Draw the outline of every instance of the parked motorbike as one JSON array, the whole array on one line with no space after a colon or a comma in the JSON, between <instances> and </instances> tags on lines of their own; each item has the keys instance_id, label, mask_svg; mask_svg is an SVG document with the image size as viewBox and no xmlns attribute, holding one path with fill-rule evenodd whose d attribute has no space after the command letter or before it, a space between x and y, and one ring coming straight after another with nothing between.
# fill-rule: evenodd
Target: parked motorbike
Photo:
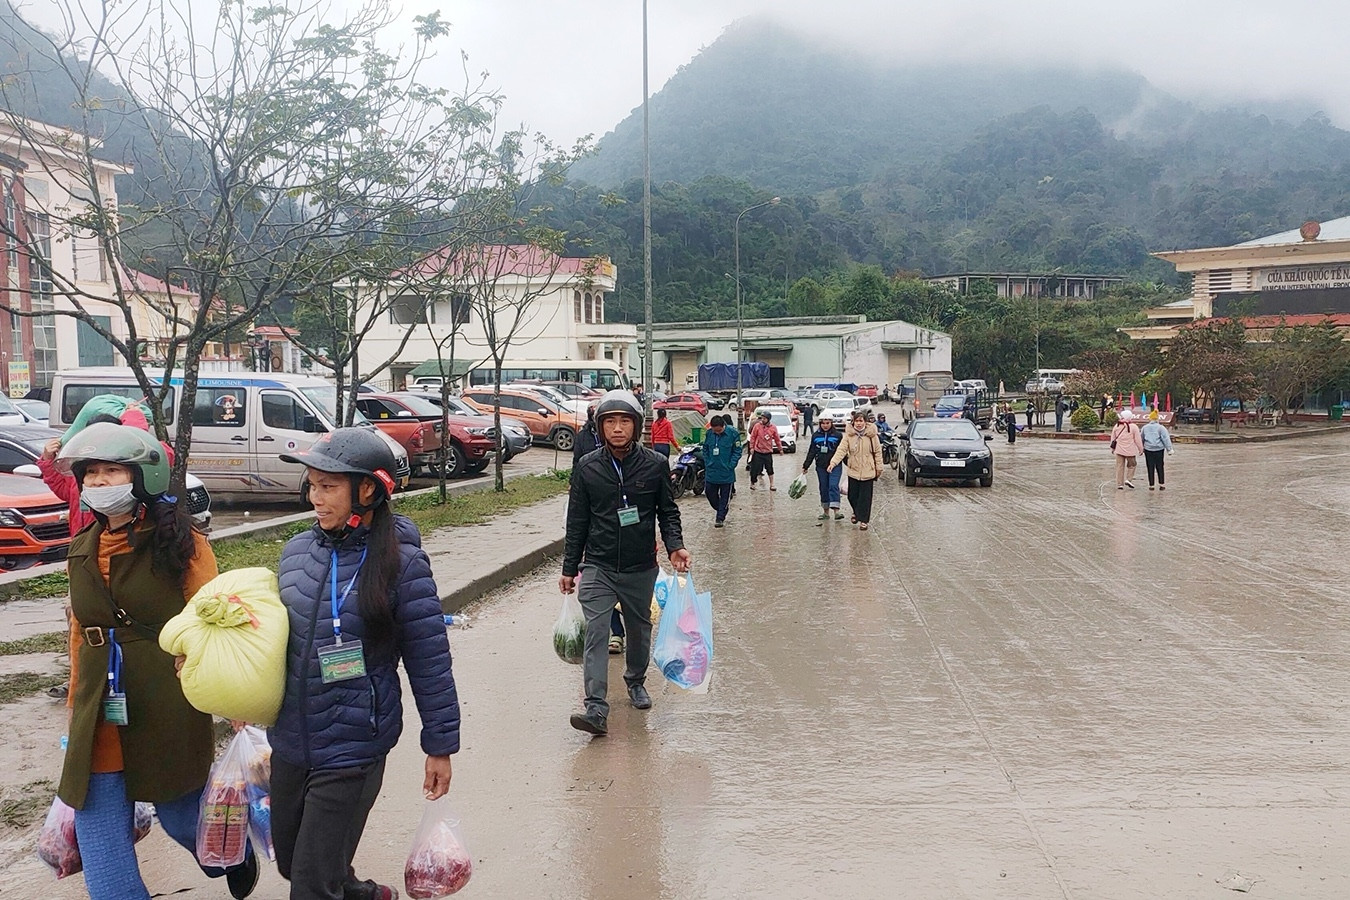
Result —
<instances>
[{"instance_id":1,"label":"parked motorbike","mask_svg":"<svg viewBox=\"0 0 1350 900\"><path fill-rule=\"evenodd\" d=\"M678 459L671 468L670 475L673 496L677 499L690 490L697 495L703 493L705 485L705 463L703 455L703 446L698 444L682 448Z\"/></svg>"},{"instance_id":2,"label":"parked motorbike","mask_svg":"<svg viewBox=\"0 0 1350 900\"><path fill-rule=\"evenodd\" d=\"M881 445L883 458L883 463L894 469L898 468L899 462L899 448L898 441L893 432L880 432L879 437Z\"/></svg>"}]
</instances>

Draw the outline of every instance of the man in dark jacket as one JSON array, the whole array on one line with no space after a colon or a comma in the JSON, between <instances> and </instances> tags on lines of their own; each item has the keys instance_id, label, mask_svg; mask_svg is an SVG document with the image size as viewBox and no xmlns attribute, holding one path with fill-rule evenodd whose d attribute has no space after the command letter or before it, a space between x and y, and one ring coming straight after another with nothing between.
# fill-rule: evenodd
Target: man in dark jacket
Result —
<instances>
[{"instance_id":1,"label":"man in dark jacket","mask_svg":"<svg viewBox=\"0 0 1350 900\"><path fill-rule=\"evenodd\" d=\"M742 446L739 433L730 424L730 416L720 415L712 418L704 443L705 481L705 494L715 513L715 527L722 528L728 513L729 502L734 492L737 465L742 455Z\"/></svg>"},{"instance_id":2,"label":"man in dark jacket","mask_svg":"<svg viewBox=\"0 0 1350 900\"><path fill-rule=\"evenodd\" d=\"M619 603L627 635L625 681L632 706L647 710L652 704L644 684L651 653L651 599L657 575L656 528L659 520L662 538L674 569L686 573L692 560L683 544L679 509L671 492L668 460L639 444L645 414L638 400L630 392L619 390L607 392L594 414L603 446L582 458L572 473L562 574L558 585L564 594L578 590L587 622L583 666L586 711L571 716L572 727L597 736L607 734L608 641L611 610Z\"/></svg>"},{"instance_id":3,"label":"man in dark jacket","mask_svg":"<svg viewBox=\"0 0 1350 900\"><path fill-rule=\"evenodd\" d=\"M595 411L598 401L594 401L588 406L587 421L577 433L575 437L573 451L573 465L574 469L583 457L599 447L600 443L595 421Z\"/></svg>"}]
</instances>

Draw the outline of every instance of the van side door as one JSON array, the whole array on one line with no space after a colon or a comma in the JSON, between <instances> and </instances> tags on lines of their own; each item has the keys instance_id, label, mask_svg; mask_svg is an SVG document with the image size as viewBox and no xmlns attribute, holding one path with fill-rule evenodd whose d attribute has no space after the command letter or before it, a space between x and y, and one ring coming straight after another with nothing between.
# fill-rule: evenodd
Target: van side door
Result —
<instances>
[{"instance_id":1,"label":"van side door","mask_svg":"<svg viewBox=\"0 0 1350 900\"><path fill-rule=\"evenodd\" d=\"M272 492L299 493L304 471L303 467L280 460L280 454L302 452L308 449L324 429L315 415L294 393L281 389L264 389L260 391L258 435L257 439L259 479Z\"/></svg>"},{"instance_id":2,"label":"van side door","mask_svg":"<svg viewBox=\"0 0 1350 900\"><path fill-rule=\"evenodd\" d=\"M212 493L252 493L259 490L255 480L254 452L250 422L248 388L242 385L214 386L198 384L192 414L192 433L188 467Z\"/></svg>"}]
</instances>

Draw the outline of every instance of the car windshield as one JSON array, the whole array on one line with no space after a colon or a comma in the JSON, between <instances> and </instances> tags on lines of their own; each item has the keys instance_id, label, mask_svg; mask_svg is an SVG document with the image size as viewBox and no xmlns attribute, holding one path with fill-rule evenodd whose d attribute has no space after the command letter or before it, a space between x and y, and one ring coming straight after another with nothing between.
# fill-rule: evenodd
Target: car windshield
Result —
<instances>
[{"instance_id":1,"label":"car windshield","mask_svg":"<svg viewBox=\"0 0 1350 900\"><path fill-rule=\"evenodd\" d=\"M937 401L937 408L942 409L962 409L965 405L965 395L944 395Z\"/></svg>"},{"instance_id":2,"label":"car windshield","mask_svg":"<svg viewBox=\"0 0 1350 900\"><path fill-rule=\"evenodd\" d=\"M775 411L771 413L771 423L778 427L782 427L793 428L789 414L785 412Z\"/></svg>"},{"instance_id":3,"label":"car windshield","mask_svg":"<svg viewBox=\"0 0 1350 900\"><path fill-rule=\"evenodd\" d=\"M825 409L839 409L851 411L855 405L852 399L846 398L833 398L826 402Z\"/></svg>"},{"instance_id":4,"label":"car windshield","mask_svg":"<svg viewBox=\"0 0 1350 900\"><path fill-rule=\"evenodd\" d=\"M0 413L7 414L20 415L21 413L17 406L4 394L0 394Z\"/></svg>"},{"instance_id":5,"label":"car windshield","mask_svg":"<svg viewBox=\"0 0 1350 900\"><path fill-rule=\"evenodd\" d=\"M325 386L321 387L305 387L299 388L300 393L314 405L326 419L326 424L334 425L337 419L336 410L336 388L332 386ZM354 424L369 424L369 420L357 408L354 412Z\"/></svg>"},{"instance_id":6,"label":"car windshield","mask_svg":"<svg viewBox=\"0 0 1350 900\"><path fill-rule=\"evenodd\" d=\"M428 400L414 395L399 395L398 400L416 416L440 416L441 412L440 408Z\"/></svg>"},{"instance_id":7,"label":"car windshield","mask_svg":"<svg viewBox=\"0 0 1350 900\"><path fill-rule=\"evenodd\" d=\"M915 439L952 440L966 440L983 441L981 436L974 424L964 419L921 419L915 421L912 427L911 437Z\"/></svg>"}]
</instances>

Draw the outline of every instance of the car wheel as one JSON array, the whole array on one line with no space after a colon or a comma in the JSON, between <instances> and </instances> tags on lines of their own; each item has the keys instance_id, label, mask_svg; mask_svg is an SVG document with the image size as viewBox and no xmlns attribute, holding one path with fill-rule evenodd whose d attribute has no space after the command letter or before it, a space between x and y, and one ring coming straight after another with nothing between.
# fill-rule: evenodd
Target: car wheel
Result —
<instances>
[{"instance_id":1,"label":"car wheel","mask_svg":"<svg viewBox=\"0 0 1350 900\"><path fill-rule=\"evenodd\" d=\"M556 449L560 451L571 451L574 445L575 437L574 432L569 428L564 427L556 430L553 435L553 444Z\"/></svg>"},{"instance_id":2,"label":"car wheel","mask_svg":"<svg viewBox=\"0 0 1350 900\"><path fill-rule=\"evenodd\" d=\"M467 475L476 475L481 473L486 470L490 461L484 460L470 464L465 465L465 471Z\"/></svg>"},{"instance_id":3,"label":"car wheel","mask_svg":"<svg viewBox=\"0 0 1350 900\"><path fill-rule=\"evenodd\" d=\"M992 486L993 482L993 475L991 474L979 478L979 485L986 488Z\"/></svg>"},{"instance_id":4,"label":"car wheel","mask_svg":"<svg viewBox=\"0 0 1350 900\"><path fill-rule=\"evenodd\" d=\"M902 473L903 480L906 487L914 487L917 483L917 476L912 464L907 464Z\"/></svg>"},{"instance_id":5,"label":"car wheel","mask_svg":"<svg viewBox=\"0 0 1350 900\"><path fill-rule=\"evenodd\" d=\"M447 478L458 478L463 476L466 464L463 452L457 444L451 443L445 454L445 474Z\"/></svg>"}]
</instances>

